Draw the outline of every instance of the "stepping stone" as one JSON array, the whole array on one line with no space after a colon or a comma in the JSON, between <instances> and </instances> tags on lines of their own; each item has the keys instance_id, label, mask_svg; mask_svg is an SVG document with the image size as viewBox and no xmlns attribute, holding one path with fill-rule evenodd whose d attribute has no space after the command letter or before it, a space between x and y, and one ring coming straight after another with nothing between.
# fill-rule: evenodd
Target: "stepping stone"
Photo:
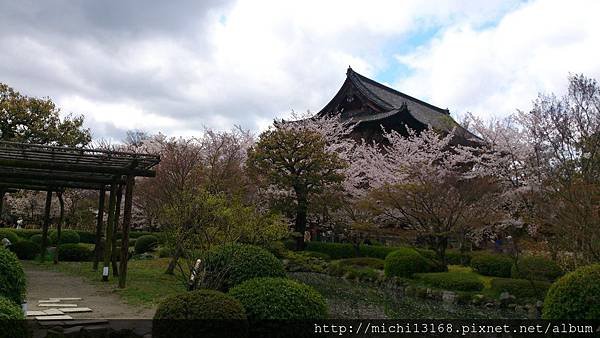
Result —
<instances>
[{"instance_id":1,"label":"stepping stone","mask_svg":"<svg viewBox=\"0 0 600 338\"><path fill-rule=\"evenodd\" d=\"M60 302L60 299L54 298L49 298L51 299L43 300L39 300L38 303L53 303Z\"/></svg>"},{"instance_id":2,"label":"stepping stone","mask_svg":"<svg viewBox=\"0 0 600 338\"><path fill-rule=\"evenodd\" d=\"M74 319L70 316L68 315L50 315L46 316L38 316L34 318L39 321L60 320L70 320Z\"/></svg>"},{"instance_id":3,"label":"stepping stone","mask_svg":"<svg viewBox=\"0 0 600 338\"><path fill-rule=\"evenodd\" d=\"M57 299L59 301L78 301L82 300L82 298L72 297L68 297L64 298L64 297L62 298L49 298L52 299Z\"/></svg>"},{"instance_id":4,"label":"stepping stone","mask_svg":"<svg viewBox=\"0 0 600 338\"><path fill-rule=\"evenodd\" d=\"M48 315L43 311L27 311L26 317L27 316L43 316Z\"/></svg>"},{"instance_id":5,"label":"stepping stone","mask_svg":"<svg viewBox=\"0 0 600 338\"><path fill-rule=\"evenodd\" d=\"M38 304L39 307L47 307L60 308L64 307L66 308L73 307L77 307L77 304L65 304L51 303L53 304L47 303L41 303L43 304Z\"/></svg>"},{"instance_id":6,"label":"stepping stone","mask_svg":"<svg viewBox=\"0 0 600 338\"><path fill-rule=\"evenodd\" d=\"M92 312L92 309L85 307L78 308L80 307L76 308L63 308L59 311L61 311L65 313L75 313L88 312Z\"/></svg>"},{"instance_id":7,"label":"stepping stone","mask_svg":"<svg viewBox=\"0 0 600 338\"><path fill-rule=\"evenodd\" d=\"M60 310L56 309L50 309L43 311L45 314L46 315L61 315L65 314Z\"/></svg>"}]
</instances>

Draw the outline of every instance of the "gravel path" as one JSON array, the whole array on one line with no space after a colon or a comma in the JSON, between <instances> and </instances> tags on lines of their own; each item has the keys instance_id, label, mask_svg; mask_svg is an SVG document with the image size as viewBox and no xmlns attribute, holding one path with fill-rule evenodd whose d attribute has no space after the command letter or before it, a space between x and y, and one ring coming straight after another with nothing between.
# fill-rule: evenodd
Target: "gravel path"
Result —
<instances>
[{"instance_id":1,"label":"gravel path","mask_svg":"<svg viewBox=\"0 0 600 338\"><path fill-rule=\"evenodd\" d=\"M30 264L24 264L25 271L27 276L27 294L28 310L45 310L49 309L38 307L38 300L56 297L77 297L83 300L70 302L67 303L74 303L81 307L86 307L91 308L94 312L84 313L77 313L69 314L75 319L129 319L152 318L154 313L154 309L133 307L124 303L117 295L112 293L109 287L105 287L88 283L81 277L72 276L47 270Z\"/></svg>"}]
</instances>

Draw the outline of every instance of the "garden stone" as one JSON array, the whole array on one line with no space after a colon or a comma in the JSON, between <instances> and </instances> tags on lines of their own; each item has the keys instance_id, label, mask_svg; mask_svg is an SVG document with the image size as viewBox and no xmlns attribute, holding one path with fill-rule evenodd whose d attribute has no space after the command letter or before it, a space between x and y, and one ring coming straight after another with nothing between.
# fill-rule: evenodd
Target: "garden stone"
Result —
<instances>
[{"instance_id":1,"label":"garden stone","mask_svg":"<svg viewBox=\"0 0 600 338\"><path fill-rule=\"evenodd\" d=\"M480 294L475 294L472 299L472 303L475 305L477 305L483 302L484 298L485 298L484 295Z\"/></svg>"},{"instance_id":2,"label":"garden stone","mask_svg":"<svg viewBox=\"0 0 600 338\"><path fill-rule=\"evenodd\" d=\"M485 307L488 308L492 308L496 305L493 303L489 302L485 304Z\"/></svg>"},{"instance_id":3,"label":"garden stone","mask_svg":"<svg viewBox=\"0 0 600 338\"><path fill-rule=\"evenodd\" d=\"M526 304L528 320L529 319L539 319L540 317L540 312L537 307L533 304Z\"/></svg>"},{"instance_id":4,"label":"garden stone","mask_svg":"<svg viewBox=\"0 0 600 338\"><path fill-rule=\"evenodd\" d=\"M447 291L443 291L442 294L442 299L444 303L453 304L457 301L456 300L457 296L455 292Z\"/></svg>"},{"instance_id":5,"label":"garden stone","mask_svg":"<svg viewBox=\"0 0 600 338\"><path fill-rule=\"evenodd\" d=\"M512 295L511 295L507 292L502 292L499 297L500 305L502 306L506 306L516 299L516 297Z\"/></svg>"}]
</instances>

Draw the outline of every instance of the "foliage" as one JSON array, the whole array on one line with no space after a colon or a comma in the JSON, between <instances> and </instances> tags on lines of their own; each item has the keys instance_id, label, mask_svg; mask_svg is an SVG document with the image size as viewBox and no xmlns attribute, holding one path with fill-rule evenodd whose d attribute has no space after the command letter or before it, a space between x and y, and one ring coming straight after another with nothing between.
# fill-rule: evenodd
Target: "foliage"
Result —
<instances>
[{"instance_id":1,"label":"foliage","mask_svg":"<svg viewBox=\"0 0 600 338\"><path fill-rule=\"evenodd\" d=\"M231 289L229 294L240 301L246 310L247 315L251 324L263 320L291 320L324 319L327 317L327 308L325 300L320 294L311 287L292 280L281 278L255 278L247 281Z\"/></svg>"},{"instance_id":2,"label":"foliage","mask_svg":"<svg viewBox=\"0 0 600 338\"><path fill-rule=\"evenodd\" d=\"M50 243L55 244L65 244L72 243L76 244L80 242L80 237L77 231L71 230L66 229L61 231L61 239L60 243L57 243L57 240L58 232L55 230L50 231L48 235Z\"/></svg>"},{"instance_id":3,"label":"foliage","mask_svg":"<svg viewBox=\"0 0 600 338\"><path fill-rule=\"evenodd\" d=\"M352 258L333 261L329 266L329 273L336 276L342 276L349 279L357 279L365 281L375 281L379 279L381 275L380 270L383 270L384 266L384 260L376 258L359 257L361 258Z\"/></svg>"},{"instance_id":4,"label":"foliage","mask_svg":"<svg viewBox=\"0 0 600 338\"><path fill-rule=\"evenodd\" d=\"M0 274L0 296L5 297L19 305L24 301L26 293L26 277L21 264L15 254L3 248L0 248L0 271L3 271Z\"/></svg>"},{"instance_id":5,"label":"foliage","mask_svg":"<svg viewBox=\"0 0 600 338\"><path fill-rule=\"evenodd\" d=\"M348 243L331 243L325 242L311 241L306 244L306 250L312 251L319 252L329 255L333 259L337 259L355 257L356 253L353 246Z\"/></svg>"},{"instance_id":6,"label":"foliage","mask_svg":"<svg viewBox=\"0 0 600 338\"><path fill-rule=\"evenodd\" d=\"M25 338L30 336L21 306L4 297L0 296L0 323L2 326L2 331L1 333L3 337L18 338Z\"/></svg>"},{"instance_id":7,"label":"foliage","mask_svg":"<svg viewBox=\"0 0 600 338\"><path fill-rule=\"evenodd\" d=\"M86 146L91 140L91 135L89 129L83 129L84 116L74 117L70 116L60 119L60 111L49 98L42 99L24 96L7 85L0 83L0 122L0 141L4 141L73 146Z\"/></svg>"},{"instance_id":8,"label":"foliage","mask_svg":"<svg viewBox=\"0 0 600 338\"><path fill-rule=\"evenodd\" d=\"M15 243L19 241L19 237L15 232L10 229L2 228L0 228L0 240L4 239L2 238L7 238L11 243Z\"/></svg>"},{"instance_id":9,"label":"foliage","mask_svg":"<svg viewBox=\"0 0 600 338\"><path fill-rule=\"evenodd\" d=\"M280 259L284 258L288 255L289 251L288 249L282 241L272 241L274 242L267 243L263 245L264 248L270 252L276 257Z\"/></svg>"},{"instance_id":10,"label":"foliage","mask_svg":"<svg viewBox=\"0 0 600 338\"><path fill-rule=\"evenodd\" d=\"M30 241L31 241L40 246L41 246L42 242L43 236L42 234L35 234L30 237Z\"/></svg>"},{"instance_id":11,"label":"foliage","mask_svg":"<svg viewBox=\"0 0 600 338\"><path fill-rule=\"evenodd\" d=\"M87 231L77 231L80 237L80 242L82 243L91 244L95 244L95 233ZM131 232L130 235L131 238L135 232Z\"/></svg>"},{"instance_id":12,"label":"foliage","mask_svg":"<svg viewBox=\"0 0 600 338\"><path fill-rule=\"evenodd\" d=\"M39 245L29 240L24 239L11 245L9 249L16 254L19 259L27 260L31 260L35 258L37 254L39 254L41 250Z\"/></svg>"},{"instance_id":13,"label":"foliage","mask_svg":"<svg viewBox=\"0 0 600 338\"><path fill-rule=\"evenodd\" d=\"M385 275L388 277L406 277L410 278L415 273L431 272L434 267L432 262L413 249L411 248L401 248L387 255L384 266Z\"/></svg>"},{"instance_id":14,"label":"foliage","mask_svg":"<svg viewBox=\"0 0 600 338\"><path fill-rule=\"evenodd\" d=\"M561 268L553 261L540 256L527 256L518 259L518 270L517 265L513 264L511 271L511 277L514 278L530 279L535 280L540 280L552 282L564 274Z\"/></svg>"},{"instance_id":15,"label":"foliage","mask_svg":"<svg viewBox=\"0 0 600 338\"><path fill-rule=\"evenodd\" d=\"M29 239L34 235L43 233L41 232L43 231L36 229L10 229L15 233L21 238L25 239Z\"/></svg>"},{"instance_id":16,"label":"foliage","mask_svg":"<svg viewBox=\"0 0 600 338\"><path fill-rule=\"evenodd\" d=\"M400 248L398 247L394 247L378 245L361 245L359 249L361 255L365 257L372 257L381 259L385 259L388 254Z\"/></svg>"},{"instance_id":17,"label":"foliage","mask_svg":"<svg viewBox=\"0 0 600 338\"><path fill-rule=\"evenodd\" d=\"M562 277L551 286L545 298L542 317L545 319L559 319L563 320L584 319L596 319L600 318L600 264L595 264L580 268Z\"/></svg>"},{"instance_id":18,"label":"foliage","mask_svg":"<svg viewBox=\"0 0 600 338\"><path fill-rule=\"evenodd\" d=\"M225 331L230 335L236 337L243 337L247 336L248 325L245 311L240 302L230 296L217 291L209 290L197 290L166 298L160 302L153 319L153 337L190 337L194 336L211 337L220 337Z\"/></svg>"},{"instance_id":19,"label":"foliage","mask_svg":"<svg viewBox=\"0 0 600 338\"><path fill-rule=\"evenodd\" d=\"M58 252L58 256L59 260L64 261L86 261L90 260L92 256L92 251L86 246L81 244L71 243L63 244L59 245L57 250Z\"/></svg>"},{"instance_id":20,"label":"foliage","mask_svg":"<svg viewBox=\"0 0 600 338\"><path fill-rule=\"evenodd\" d=\"M471 260L470 265L475 271L481 274L486 276L505 277L510 277L513 261L509 256L484 252L474 254Z\"/></svg>"},{"instance_id":21,"label":"foliage","mask_svg":"<svg viewBox=\"0 0 600 338\"><path fill-rule=\"evenodd\" d=\"M446 260L447 264L456 265L461 265L468 266L470 263L472 255L468 252L460 252L462 251L451 249L453 250L447 250L445 254L446 256Z\"/></svg>"},{"instance_id":22,"label":"foliage","mask_svg":"<svg viewBox=\"0 0 600 338\"><path fill-rule=\"evenodd\" d=\"M375 269L384 270L384 261L383 259L367 257L359 257L357 258L351 258L338 260L337 263L341 266L354 266L369 267Z\"/></svg>"},{"instance_id":23,"label":"foliage","mask_svg":"<svg viewBox=\"0 0 600 338\"><path fill-rule=\"evenodd\" d=\"M321 258L323 256L328 256L324 254L320 253L313 252L312 254L305 251L301 251L295 252L290 250L283 261L286 271L295 272L309 272L324 273L327 269L327 263L325 259ZM318 255L313 255L316 253Z\"/></svg>"},{"instance_id":24,"label":"foliage","mask_svg":"<svg viewBox=\"0 0 600 338\"><path fill-rule=\"evenodd\" d=\"M503 292L507 292L512 295L520 299L527 299L531 298L538 299L543 299L550 286L550 283L543 281L534 281L522 279L502 278L493 278L491 281L491 291L498 295Z\"/></svg>"},{"instance_id":25,"label":"foliage","mask_svg":"<svg viewBox=\"0 0 600 338\"><path fill-rule=\"evenodd\" d=\"M415 274L414 276L425 283L434 287L448 290L465 291L483 291L484 285L478 277L471 274L466 274L459 272L439 272L437 273L433 273Z\"/></svg>"},{"instance_id":26,"label":"foliage","mask_svg":"<svg viewBox=\"0 0 600 338\"><path fill-rule=\"evenodd\" d=\"M234 244L232 245L219 246L209 251L205 258L204 263L205 274L202 282L204 286L225 291L247 280L258 277L281 277L285 276L285 271L281 262L267 250L256 246Z\"/></svg>"},{"instance_id":27,"label":"foliage","mask_svg":"<svg viewBox=\"0 0 600 338\"><path fill-rule=\"evenodd\" d=\"M156 236L152 235L144 235L136 239L135 246L135 254L139 254L147 252L152 251L158 246L158 239Z\"/></svg>"}]
</instances>

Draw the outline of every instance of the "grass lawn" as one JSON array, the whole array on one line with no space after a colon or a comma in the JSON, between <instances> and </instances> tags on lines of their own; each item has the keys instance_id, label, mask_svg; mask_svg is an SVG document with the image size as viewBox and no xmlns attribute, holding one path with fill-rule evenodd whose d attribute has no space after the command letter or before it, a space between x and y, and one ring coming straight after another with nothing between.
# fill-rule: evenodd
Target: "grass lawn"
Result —
<instances>
[{"instance_id":1,"label":"grass lawn","mask_svg":"<svg viewBox=\"0 0 600 338\"><path fill-rule=\"evenodd\" d=\"M149 260L130 260L128 264L127 286L124 290L117 287L118 282L118 278L111 276L109 283L101 282L101 274L102 266L100 266L97 272L92 271L92 262L60 262L57 266L50 262L28 261L24 264L30 264L51 270L86 278L91 283L101 286L108 286L112 289L128 303L132 305L152 307L158 303L162 298L179 293L185 292L185 288L181 280L175 276L163 274L168 264L168 258L161 258Z\"/></svg>"},{"instance_id":2,"label":"grass lawn","mask_svg":"<svg viewBox=\"0 0 600 338\"><path fill-rule=\"evenodd\" d=\"M471 267L467 267L459 265L449 265L448 267L448 271L451 272L460 272L466 274L470 274L476 276L483 283L485 288L484 290L492 288L491 287L491 280L495 277L485 276L481 275L473 271Z\"/></svg>"}]
</instances>

